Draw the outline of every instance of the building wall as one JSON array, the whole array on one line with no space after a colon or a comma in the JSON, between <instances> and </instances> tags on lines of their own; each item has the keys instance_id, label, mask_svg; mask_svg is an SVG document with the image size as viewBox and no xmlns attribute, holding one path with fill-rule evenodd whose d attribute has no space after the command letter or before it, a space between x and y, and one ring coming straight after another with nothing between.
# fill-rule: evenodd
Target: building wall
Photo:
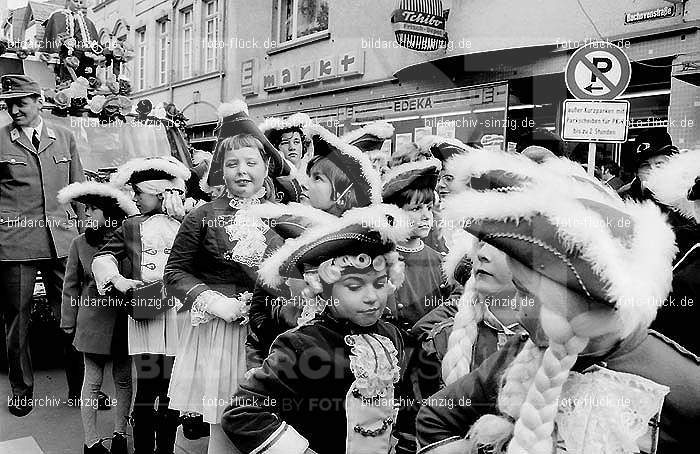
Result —
<instances>
[{"instance_id":1,"label":"building wall","mask_svg":"<svg viewBox=\"0 0 700 454\"><path fill-rule=\"evenodd\" d=\"M189 108L184 112L193 124L216 121L216 106L227 97L224 81L227 73L227 64L225 59L229 55L223 48L219 49L218 66L206 72L204 63L206 43L202 41L204 23L203 8L206 2L202 0L107 0L96 5L91 16L104 35L128 28L128 40L134 48L134 58L130 64L133 91L132 96L134 102L146 98L155 104L163 102L173 103L180 109ZM182 39L182 11L192 9L193 42L192 55L192 75L186 78L183 72ZM163 84L159 79L159 23L165 19L168 37L166 66L167 70L167 80ZM137 33L140 29L145 31L145 85L141 90L138 85L138 50ZM228 1L218 0L219 10L219 27L220 41L225 40L225 19ZM189 110L196 98L200 104L196 109ZM116 33L115 38L122 33Z\"/></svg>"},{"instance_id":2,"label":"building wall","mask_svg":"<svg viewBox=\"0 0 700 454\"><path fill-rule=\"evenodd\" d=\"M627 2L611 2L604 0L584 2L586 10L596 27L591 24L575 0L542 0L523 2L504 0L455 0L443 2L452 5L446 27L450 38L447 50L423 53L396 47L390 17L396 2L361 0L350 2L330 1L329 34L318 40L293 47L273 48L273 4L278 0L265 0L246 5L246 14L237 16L235 39L228 45L237 47L239 60L229 84L246 98L252 115L258 119L272 115L283 115L305 109L318 119L343 118L343 111L352 112L352 106L362 102L489 82L550 74L562 74L570 55L579 46L598 39L601 35L622 47L632 61L651 60L697 49L697 33L694 27L700 19L700 9L697 0L675 5L663 0L635 0ZM302 85L293 83L287 87L266 91L263 79L265 74L295 68L307 61L336 58L348 51L354 51L365 60L360 74ZM695 138L697 129L672 127L675 116L695 116L700 102L694 86L672 79L669 113L669 129L675 140L700 144L700 137ZM628 23L629 14L666 7L675 7L673 16ZM561 93L562 100L568 96L565 89ZM456 69L445 65L463 65Z\"/></svg>"}]
</instances>

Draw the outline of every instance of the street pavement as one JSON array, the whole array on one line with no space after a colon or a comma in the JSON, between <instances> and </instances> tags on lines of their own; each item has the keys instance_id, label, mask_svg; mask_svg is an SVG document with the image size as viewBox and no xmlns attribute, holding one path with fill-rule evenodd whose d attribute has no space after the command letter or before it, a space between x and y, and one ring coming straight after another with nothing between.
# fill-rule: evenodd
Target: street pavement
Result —
<instances>
[{"instance_id":1,"label":"street pavement","mask_svg":"<svg viewBox=\"0 0 700 454\"><path fill-rule=\"evenodd\" d=\"M0 454L81 454L83 449L83 432L79 408L67 405L67 385L64 371L59 369L35 370L35 399L44 399L47 404L35 408L28 416L18 418L10 414L7 408L7 396L11 394L6 370L0 373L0 450ZM193 441L185 439L179 426L175 450L175 454L206 454L208 438ZM98 411L98 432L105 437L111 437L113 430L113 410ZM112 399L114 396L114 386L111 376L111 370L106 370L104 380L103 389ZM133 450L130 425L127 430L129 434L128 440L130 452ZM104 444L109 447L109 441Z\"/></svg>"}]
</instances>

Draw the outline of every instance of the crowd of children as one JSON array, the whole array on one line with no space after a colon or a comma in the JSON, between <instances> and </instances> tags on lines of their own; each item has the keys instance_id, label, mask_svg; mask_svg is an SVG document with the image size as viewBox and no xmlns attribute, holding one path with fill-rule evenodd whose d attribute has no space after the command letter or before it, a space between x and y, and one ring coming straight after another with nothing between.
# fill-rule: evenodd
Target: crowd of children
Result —
<instances>
[{"instance_id":1,"label":"crowd of children","mask_svg":"<svg viewBox=\"0 0 700 454\"><path fill-rule=\"evenodd\" d=\"M663 303L668 298L698 300L698 244L678 257L674 234L657 204L695 221L700 220L700 152L678 153L647 178L655 202L628 202L572 162L535 146L516 154L470 147L455 139L430 136L391 155L382 145L394 134L390 123L377 122L338 138L303 114L254 124L244 103L237 101L220 107L219 139L213 156L197 172L172 158L139 158L122 165L107 183L74 183L60 193L61 202L83 203L90 226L71 246L64 287L62 329L75 334L74 346L85 356L84 401L97 398L109 362L115 383L114 432L108 449L96 428L96 408L83 404L84 453L127 454L128 420L132 423L135 454L174 454L177 426L193 420L208 428L208 453L362 454L411 453L625 453L690 452L695 445L693 429L700 426L700 361L692 326L698 318L697 304L674 310ZM209 201L185 201L200 177Z\"/></svg>"}]
</instances>

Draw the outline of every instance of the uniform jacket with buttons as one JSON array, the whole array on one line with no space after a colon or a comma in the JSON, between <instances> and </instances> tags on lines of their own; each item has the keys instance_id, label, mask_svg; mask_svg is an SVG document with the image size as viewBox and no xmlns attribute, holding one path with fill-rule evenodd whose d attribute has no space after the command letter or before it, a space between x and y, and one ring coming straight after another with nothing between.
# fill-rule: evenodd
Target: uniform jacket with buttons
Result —
<instances>
[{"instance_id":1,"label":"uniform jacket with buttons","mask_svg":"<svg viewBox=\"0 0 700 454\"><path fill-rule=\"evenodd\" d=\"M0 128L0 261L17 261L67 257L72 240L78 235L76 210L69 204L60 204L57 200L57 191L73 182L83 181L84 177L73 134L67 129L51 124L44 120L38 152L21 129L11 124Z\"/></svg>"}]
</instances>

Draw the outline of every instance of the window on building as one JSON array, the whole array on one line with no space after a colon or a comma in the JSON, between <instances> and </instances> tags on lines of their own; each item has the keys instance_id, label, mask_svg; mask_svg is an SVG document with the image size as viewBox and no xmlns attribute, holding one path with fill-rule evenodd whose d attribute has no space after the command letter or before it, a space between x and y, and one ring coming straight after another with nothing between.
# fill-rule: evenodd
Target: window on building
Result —
<instances>
[{"instance_id":1,"label":"window on building","mask_svg":"<svg viewBox=\"0 0 700 454\"><path fill-rule=\"evenodd\" d=\"M184 79L192 77L193 34L193 13L191 8L181 11L182 41L182 78Z\"/></svg>"},{"instance_id":2,"label":"window on building","mask_svg":"<svg viewBox=\"0 0 700 454\"><path fill-rule=\"evenodd\" d=\"M218 69L219 51L219 4L218 0L207 1L203 4L205 37L206 41L205 46L205 72L212 72Z\"/></svg>"},{"instance_id":3,"label":"window on building","mask_svg":"<svg viewBox=\"0 0 700 454\"><path fill-rule=\"evenodd\" d=\"M286 42L328 30L328 6L329 0L276 0L278 31L278 42Z\"/></svg>"},{"instance_id":4,"label":"window on building","mask_svg":"<svg viewBox=\"0 0 700 454\"><path fill-rule=\"evenodd\" d=\"M146 32L145 28L136 31L137 53L137 86L140 91L146 88L146 53L147 49L146 44Z\"/></svg>"},{"instance_id":5,"label":"window on building","mask_svg":"<svg viewBox=\"0 0 700 454\"><path fill-rule=\"evenodd\" d=\"M159 86L168 82L168 61L167 63L168 55L168 22L166 19L162 19L157 23L158 37L158 80Z\"/></svg>"}]
</instances>

